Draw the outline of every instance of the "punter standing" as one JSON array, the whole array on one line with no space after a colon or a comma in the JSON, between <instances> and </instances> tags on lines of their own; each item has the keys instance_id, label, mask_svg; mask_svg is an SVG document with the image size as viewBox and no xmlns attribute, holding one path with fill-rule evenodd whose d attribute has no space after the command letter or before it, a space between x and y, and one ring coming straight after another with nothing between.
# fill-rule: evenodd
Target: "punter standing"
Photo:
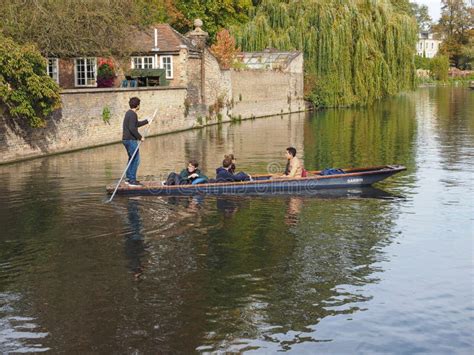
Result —
<instances>
[{"instance_id":1,"label":"punter standing","mask_svg":"<svg viewBox=\"0 0 474 355\"><path fill-rule=\"evenodd\" d=\"M138 127L148 124L148 120L138 121L138 117L137 112L140 107L140 99L136 97L132 97L129 101L129 105L130 109L126 112L123 123L123 143L127 151L129 162L138 146L140 141L145 141L138 131ZM137 186L141 184L136 177L138 166L140 162L139 152L138 149L126 172L126 183L133 186Z\"/></svg>"}]
</instances>

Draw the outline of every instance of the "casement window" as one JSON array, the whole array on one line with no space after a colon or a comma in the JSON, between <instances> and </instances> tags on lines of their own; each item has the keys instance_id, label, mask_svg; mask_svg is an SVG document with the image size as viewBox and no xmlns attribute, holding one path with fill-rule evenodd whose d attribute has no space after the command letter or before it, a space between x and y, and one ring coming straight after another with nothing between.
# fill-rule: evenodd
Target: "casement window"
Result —
<instances>
[{"instance_id":1,"label":"casement window","mask_svg":"<svg viewBox=\"0 0 474 355\"><path fill-rule=\"evenodd\" d=\"M146 56L142 57L132 57L131 68L134 69L153 69L154 67L154 57L152 56Z\"/></svg>"},{"instance_id":2,"label":"casement window","mask_svg":"<svg viewBox=\"0 0 474 355\"><path fill-rule=\"evenodd\" d=\"M173 77L173 71L172 56L161 56L160 59L160 66L161 68L166 70L166 79L172 79Z\"/></svg>"},{"instance_id":3,"label":"casement window","mask_svg":"<svg viewBox=\"0 0 474 355\"><path fill-rule=\"evenodd\" d=\"M58 66L58 58L47 58L47 74L54 80L58 83L59 83Z\"/></svg>"},{"instance_id":4,"label":"casement window","mask_svg":"<svg viewBox=\"0 0 474 355\"><path fill-rule=\"evenodd\" d=\"M96 58L75 58L75 86L79 86L94 87L96 86L97 72L97 62Z\"/></svg>"}]
</instances>

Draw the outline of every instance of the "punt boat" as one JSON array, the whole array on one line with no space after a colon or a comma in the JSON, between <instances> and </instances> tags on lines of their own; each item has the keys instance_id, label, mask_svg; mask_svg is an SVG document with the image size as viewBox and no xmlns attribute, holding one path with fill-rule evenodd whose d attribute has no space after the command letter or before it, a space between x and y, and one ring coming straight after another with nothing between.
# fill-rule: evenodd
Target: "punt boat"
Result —
<instances>
[{"instance_id":1,"label":"punt boat","mask_svg":"<svg viewBox=\"0 0 474 355\"><path fill-rule=\"evenodd\" d=\"M260 194L305 194L315 190L335 188L345 188L369 186L407 169L403 166L399 165L385 165L372 167L341 169L342 173L331 175L321 175L321 171L308 171L307 177L295 178L277 178L277 175L268 174L256 175L252 175L252 181L215 183L214 182L191 185L192 184L167 186L158 181L146 181L142 182L142 186L133 186L123 183L118 187L117 194L122 195L147 195L168 196L206 194L220 195L247 194L251 195ZM108 194L112 194L116 185L110 185L106 187Z\"/></svg>"}]
</instances>

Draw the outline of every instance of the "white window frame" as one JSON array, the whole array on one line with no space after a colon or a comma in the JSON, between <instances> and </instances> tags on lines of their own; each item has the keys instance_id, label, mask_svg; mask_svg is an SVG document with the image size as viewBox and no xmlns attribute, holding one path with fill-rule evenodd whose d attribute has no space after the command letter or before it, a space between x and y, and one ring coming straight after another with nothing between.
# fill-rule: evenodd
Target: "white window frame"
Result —
<instances>
[{"instance_id":1,"label":"white window frame","mask_svg":"<svg viewBox=\"0 0 474 355\"><path fill-rule=\"evenodd\" d=\"M153 56L135 56L131 57L131 68L134 69L151 69L155 68L155 60ZM150 61L151 59L151 62L145 63L146 60Z\"/></svg>"},{"instance_id":2,"label":"white window frame","mask_svg":"<svg viewBox=\"0 0 474 355\"><path fill-rule=\"evenodd\" d=\"M166 76L165 74L166 79L173 79L173 56L160 56L160 68L165 70ZM165 68L164 58L169 59L169 68ZM168 64L167 62L166 64Z\"/></svg>"},{"instance_id":3,"label":"white window frame","mask_svg":"<svg viewBox=\"0 0 474 355\"><path fill-rule=\"evenodd\" d=\"M59 84L59 66L58 62L59 62L58 58L46 58L47 62L46 64L47 74L48 75ZM51 65L51 70L50 68Z\"/></svg>"},{"instance_id":4,"label":"white window frame","mask_svg":"<svg viewBox=\"0 0 474 355\"><path fill-rule=\"evenodd\" d=\"M74 58L74 72L75 86L78 87L96 87L97 85L97 58L93 57L82 57L78 58ZM89 61L93 61L93 75L94 75L93 79L93 83L88 83L88 79L89 80L93 78L88 78L88 74L86 68L85 70L85 84L80 84L79 82L78 71L78 61L82 61L83 59L84 63L84 67L87 68L87 62Z\"/></svg>"}]
</instances>

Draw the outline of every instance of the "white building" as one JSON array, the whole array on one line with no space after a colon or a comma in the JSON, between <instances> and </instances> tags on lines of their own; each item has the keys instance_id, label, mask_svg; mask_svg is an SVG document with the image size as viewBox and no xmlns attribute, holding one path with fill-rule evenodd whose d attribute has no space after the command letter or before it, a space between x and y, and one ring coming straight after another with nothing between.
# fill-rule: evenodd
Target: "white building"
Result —
<instances>
[{"instance_id":1,"label":"white building","mask_svg":"<svg viewBox=\"0 0 474 355\"><path fill-rule=\"evenodd\" d=\"M423 57L432 58L438 53L439 47L442 41L437 39L433 39L433 34L428 32L419 32L419 39L417 43L417 47L416 47L418 55Z\"/></svg>"}]
</instances>

